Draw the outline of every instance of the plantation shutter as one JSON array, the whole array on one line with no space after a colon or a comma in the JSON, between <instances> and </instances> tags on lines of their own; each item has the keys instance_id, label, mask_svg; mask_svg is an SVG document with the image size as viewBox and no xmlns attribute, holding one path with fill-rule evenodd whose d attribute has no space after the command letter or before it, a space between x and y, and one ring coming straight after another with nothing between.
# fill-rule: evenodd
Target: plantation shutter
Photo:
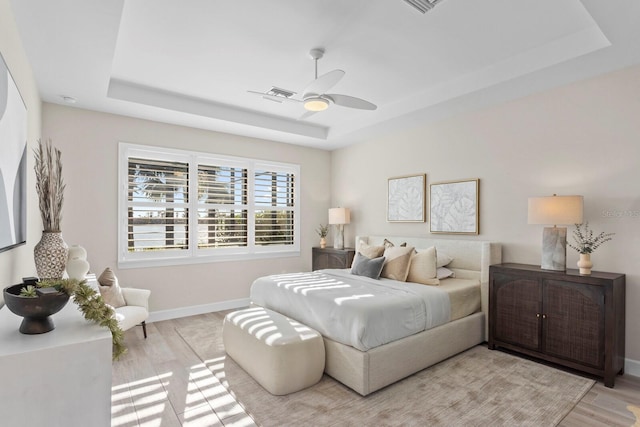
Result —
<instances>
[{"instance_id":1,"label":"plantation shutter","mask_svg":"<svg viewBox=\"0 0 640 427\"><path fill-rule=\"evenodd\" d=\"M247 246L248 239L247 172L247 168L207 165L199 164L198 169L198 198L199 202L198 215L198 249Z\"/></svg>"},{"instance_id":2,"label":"plantation shutter","mask_svg":"<svg viewBox=\"0 0 640 427\"><path fill-rule=\"evenodd\" d=\"M119 166L119 216L118 229L119 267L139 267L199 263L215 261L257 259L285 256L298 256L300 249L300 215L298 203L300 165L157 147L121 143Z\"/></svg>"},{"instance_id":3,"label":"plantation shutter","mask_svg":"<svg viewBox=\"0 0 640 427\"><path fill-rule=\"evenodd\" d=\"M254 196L255 244L259 246L282 245L294 245L295 191L295 175L289 172L262 170L256 170L254 176Z\"/></svg>"},{"instance_id":4,"label":"plantation shutter","mask_svg":"<svg viewBox=\"0 0 640 427\"><path fill-rule=\"evenodd\" d=\"M127 247L129 252L180 250L188 249L189 232L188 227L188 210L189 167L188 163L175 161L164 161L131 157L128 161L127 190L127 216L128 220Z\"/></svg>"}]
</instances>

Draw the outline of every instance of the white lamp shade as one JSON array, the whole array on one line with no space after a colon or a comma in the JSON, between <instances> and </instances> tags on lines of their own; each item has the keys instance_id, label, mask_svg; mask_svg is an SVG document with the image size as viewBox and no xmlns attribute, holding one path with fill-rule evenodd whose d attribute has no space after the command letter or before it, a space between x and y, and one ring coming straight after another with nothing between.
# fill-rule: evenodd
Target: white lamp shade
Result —
<instances>
[{"instance_id":1,"label":"white lamp shade","mask_svg":"<svg viewBox=\"0 0 640 427\"><path fill-rule=\"evenodd\" d=\"M547 197L532 197L528 199L528 224L534 224L554 225L561 224L578 224L583 222L583 196L551 196Z\"/></svg>"},{"instance_id":2,"label":"white lamp shade","mask_svg":"<svg viewBox=\"0 0 640 427\"><path fill-rule=\"evenodd\" d=\"M341 225L342 224L350 224L350 210L347 208L330 208L329 211L329 224Z\"/></svg>"}]
</instances>

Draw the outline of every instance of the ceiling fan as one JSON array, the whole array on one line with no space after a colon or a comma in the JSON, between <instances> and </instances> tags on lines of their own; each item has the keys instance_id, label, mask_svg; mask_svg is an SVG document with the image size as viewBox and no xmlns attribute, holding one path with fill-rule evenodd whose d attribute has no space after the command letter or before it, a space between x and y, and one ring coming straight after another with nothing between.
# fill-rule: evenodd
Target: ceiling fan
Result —
<instances>
[{"instance_id":1,"label":"ceiling fan","mask_svg":"<svg viewBox=\"0 0 640 427\"><path fill-rule=\"evenodd\" d=\"M303 91L302 99L292 98L297 93L280 88L272 87L268 92L249 91L247 92L259 95L266 99L277 102L290 102L302 104L306 111L299 119L304 119L318 112L326 110L332 104L350 108L366 110L373 110L378 109L376 105L363 99L346 95L325 93L345 76L345 71L338 69L329 72L318 77L318 60L322 58L325 52L323 48L314 48L309 53L315 64L315 78L311 83L307 85Z\"/></svg>"}]
</instances>

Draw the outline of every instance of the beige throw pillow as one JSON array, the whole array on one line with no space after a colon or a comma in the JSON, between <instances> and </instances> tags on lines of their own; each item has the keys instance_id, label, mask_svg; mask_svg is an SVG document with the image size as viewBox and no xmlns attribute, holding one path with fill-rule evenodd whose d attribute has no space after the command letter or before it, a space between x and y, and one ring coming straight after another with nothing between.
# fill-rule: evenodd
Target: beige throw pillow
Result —
<instances>
[{"instance_id":1,"label":"beige throw pillow","mask_svg":"<svg viewBox=\"0 0 640 427\"><path fill-rule=\"evenodd\" d=\"M389 247L384 250L385 263L380 277L388 278L399 281L406 281L412 256L414 251L414 247Z\"/></svg>"},{"instance_id":2,"label":"beige throw pillow","mask_svg":"<svg viewBox=\"0 0 640 427\"><path fill-rule=\"evenodd\" d=\"M358 252L363 255L367 257L372 259L377 258L383 255L385 248L384 246L373 246L368 244L361 240L359 244Z\"/></svg>"},{"instance_id":3,"label":"beige throw pillow","mask_svg":"<svg viewBox=\"0 0 640 427\"><path fill-rule=\"evenodd\" d=\"M435 247L431 247L429 248L415 253L411 259L408 275L406 281L429 285L439 285L439 280L437 277L437 266L436 262L437 256Z\"/></svg>"},{"instance_id":4,"label":"beige throw pillow","mask_svg":"<svg viewBox=\"0 0 640 427\"><path fill-rule=\"evenodd\" d=\"M98 286L100 293L106 304L110 305L115 308L121 307L126 305L123 295L116 276L108 266L98 278Z\"/></svg>"}]
</instances>

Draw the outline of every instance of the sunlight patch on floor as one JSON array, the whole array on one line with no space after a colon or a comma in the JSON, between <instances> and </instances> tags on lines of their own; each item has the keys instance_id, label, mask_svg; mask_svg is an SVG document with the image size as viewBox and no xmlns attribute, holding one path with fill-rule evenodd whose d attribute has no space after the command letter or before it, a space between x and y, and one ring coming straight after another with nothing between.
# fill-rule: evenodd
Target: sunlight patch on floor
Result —
<instances>
[{"instance_id":1,"label":"sunlight patch on floor","mask_svg":"<svg viewBox=\"0 0 640 427\"><path fill-rule=\"evenodd\" d=\"M169 392L174 376L172 372L163 373L138 380L112 386L112 416L111 423L112 427L128 427L132 426L147 427L162 426L167 424L164 418L168 412L175 410L176 404L184 403L184 412L177 415L182 426L197 427L229 426L242 427L256 426L255 422L216 377L208 366L224 369L224 357L193 365L189 368L188 379L184 393L177 392L180 396L184 396L185 401L171 403L171 399L175 399L176 389L169 397Z\"/></svg>"}]
</instances>

